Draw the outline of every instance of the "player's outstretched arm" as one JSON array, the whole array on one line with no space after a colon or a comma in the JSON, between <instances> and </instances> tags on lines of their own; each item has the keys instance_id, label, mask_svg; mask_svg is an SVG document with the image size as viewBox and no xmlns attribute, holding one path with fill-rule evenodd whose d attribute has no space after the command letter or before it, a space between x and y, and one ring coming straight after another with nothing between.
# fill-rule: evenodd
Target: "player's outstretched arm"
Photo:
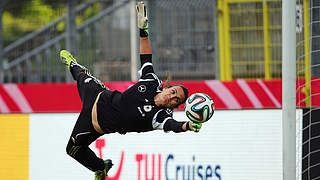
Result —
<instances>
[{"instance_id":1,"label":"player's outstretched arm","mask_svg":"<svg viewBox=\"0 0 320 180\"><path fill-rule=\"evenodd\" d=\"M138 72L140 76L140 78L147 78L146 75L150 73L154 73L152 61L152 52L151 47L148 36L148 27L147 10L145 4L141 1L137 3L136 8L137 15L138 21L138 26L140 33L140 54L141 68Z\"/></svg>"}]
</instances>

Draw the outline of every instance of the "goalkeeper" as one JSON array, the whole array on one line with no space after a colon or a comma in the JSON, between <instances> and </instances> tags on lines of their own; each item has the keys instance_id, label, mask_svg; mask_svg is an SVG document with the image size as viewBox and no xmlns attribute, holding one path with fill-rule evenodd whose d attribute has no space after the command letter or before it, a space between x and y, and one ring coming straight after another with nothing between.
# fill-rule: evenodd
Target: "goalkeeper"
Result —
<instances>
[{"instance_id":1,"label":"goalkeeper","mask_svg":"<svg viewBox=\"0 0 320 180\"><path fill-rule=\"evenodd\" d=\"M61 62L69 68L73 77L77 82L78 93L83 103L83 107L77 120L66 148L67 154L95 173L95 180L105 180L108 172L113 165L110 159L104 161L96 156L94 152L88 147L91 143L104 134L117 133L124 134L128 132L143 132L155 130L160 130L177 132L193 131L198 132L202 125L190 121L184 122L178 122L172 118L172 110L185 102L188 96L188 91L183 85L175 85L164 87L154 72L152 62L152 53L150 43L148 37L148 27L146 10L143 2L139 2L136 7L138 19L138 25L140 32L140 52L141 68L139 71L140 77L139 81L124 92L114 91L109 90L101 81L92 76L86 68L77 63L76 59L67 50L62 50L60 53Z\"/></svg>"}]
</instances>

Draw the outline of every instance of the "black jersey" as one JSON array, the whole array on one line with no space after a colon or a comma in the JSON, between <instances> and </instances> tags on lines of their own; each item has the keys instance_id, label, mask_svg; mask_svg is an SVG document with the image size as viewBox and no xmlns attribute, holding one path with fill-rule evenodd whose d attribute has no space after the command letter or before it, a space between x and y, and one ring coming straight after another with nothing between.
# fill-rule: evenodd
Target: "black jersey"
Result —
<instances>
[{"instance_id":1,"label":"black jersey","mask_svg":"<svg viewBox=\"0 0 320 180\"><path fill-rule=\"evenodd\" d=\"M122 93L117 91L104 91L99 99L97 106L98 120L100 126L106 133L117 132L121 133L132 132L143 132L158 129L164 129L164 125L169 119L172 123L172 117L173 113L171 109L167 108L162 108L155 105L154 98L156 95L162 91L161 81L158 78L154 72L151 59L151 55L141 55L141 68L139 71L140 78L137 83L132 86Z\"/></svg>"}]
</instances>

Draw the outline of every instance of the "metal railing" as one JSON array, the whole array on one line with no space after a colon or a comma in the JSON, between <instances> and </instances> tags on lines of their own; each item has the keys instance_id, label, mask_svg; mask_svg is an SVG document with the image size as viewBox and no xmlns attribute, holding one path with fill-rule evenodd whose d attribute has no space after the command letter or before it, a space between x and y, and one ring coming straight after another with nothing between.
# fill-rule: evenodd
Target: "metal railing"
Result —
<instances>
[{"instance_id":1,"label":"metal railing","mask_svg":"<svg viewBox=\"0 0 320 180\"><path fill-rule=\"evenodd\" d=\"M101 1L96 0L79 6L72 13L73 17L64 16L43 28L26 36L6 47L3 51L3 57L4 61L3 70L4 78L2 83L15 82L19 83L30 82L62 82L70 80L70 75L64 71L64 67L59 64L58 54L61 49L68 49L77 55L79 52L78 43L84 42L87 43L87 40L83 40L82 35L84 31L86 35L90 34L89 29L96 29L97 25L95 23L104 17L111 14L115 11L124 6L130 1L128 0L124 0L120 2L116 3L112 6L102 10L99 14L90 19L84 21L81 25L74 27L76 30L75 34L68 32L68 28L61 29L61 26L68 27L68 19L73 19L75 22L76 15L87 9L95 3L100 3ZM75 37L75 40L70 40L71 36ZM66 45L69 40L72 45Z\"/></svg>"}]
</instances>

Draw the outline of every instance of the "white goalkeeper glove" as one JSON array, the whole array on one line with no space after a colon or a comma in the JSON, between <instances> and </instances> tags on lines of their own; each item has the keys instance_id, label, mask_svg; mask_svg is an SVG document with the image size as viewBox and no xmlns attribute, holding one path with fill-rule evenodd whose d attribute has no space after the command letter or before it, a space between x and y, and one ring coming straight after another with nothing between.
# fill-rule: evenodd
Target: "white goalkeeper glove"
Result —
<instances>
[{"instance_id":1,"label":"white goalkeeper glove","mask_svg":"<svg viewBox=\"0 0 320 180\"><path fill-rule=\"evenodd\" d=\"M147 10L145 4L141 1L137 3L136 8L137 15L138 21L138 28L141 29L142 29L148 32L148 25Z\"/></svg>"},{"instance_id":2,"label":"white goalkeeper glove","mask_svg":"<svg viewBox=\"0 0 320 180\"><path fill-rule=\"evenodd\" d=\"M195 132L199 132L202 126L202 124L201 123L197 123L192 121L189 121L188 124L188 126L190 130Z\"/></svg>"}]
</instances>

